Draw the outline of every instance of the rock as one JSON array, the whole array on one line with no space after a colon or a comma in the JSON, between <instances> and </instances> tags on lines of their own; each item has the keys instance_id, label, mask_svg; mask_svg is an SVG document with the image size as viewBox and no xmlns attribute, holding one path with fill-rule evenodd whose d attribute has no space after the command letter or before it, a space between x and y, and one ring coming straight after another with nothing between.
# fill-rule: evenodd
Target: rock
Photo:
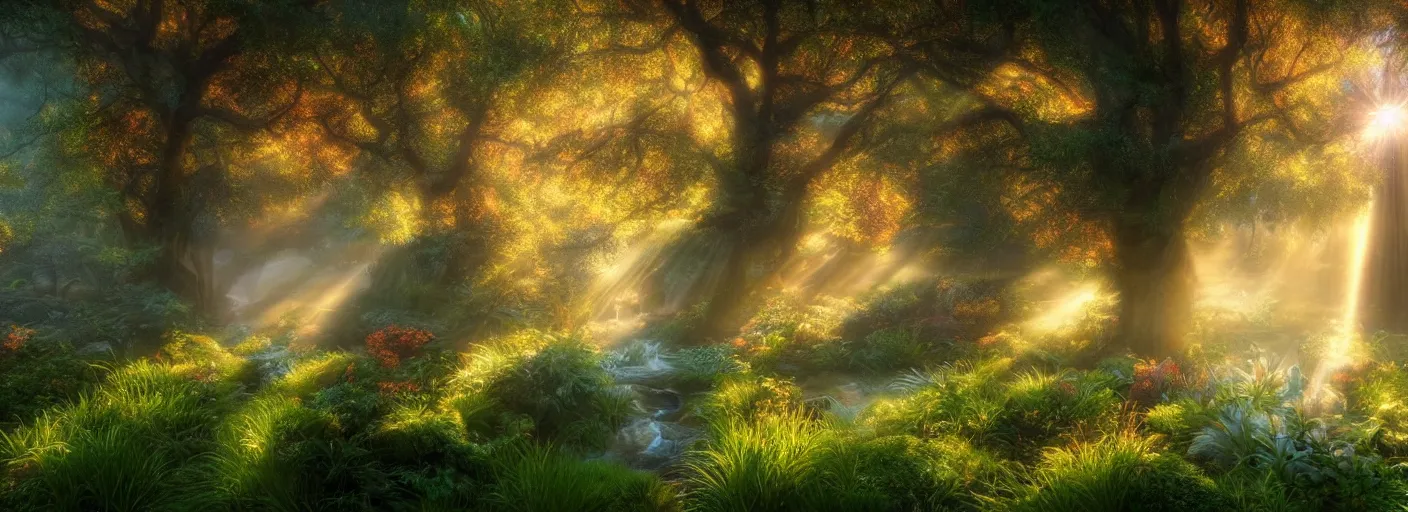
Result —
<instances>
[{"instance_id":1,"label":"rock","mask_svg":"<svg viewBox=\"0 0 1408 512\"><path fill-rule=\"evenodd\" d=\"M83 346L77 351L78 355L83 356L109 355L113 353L113 349L110 343L106 342L95 342Z\"/></svg>"}]
</instances>

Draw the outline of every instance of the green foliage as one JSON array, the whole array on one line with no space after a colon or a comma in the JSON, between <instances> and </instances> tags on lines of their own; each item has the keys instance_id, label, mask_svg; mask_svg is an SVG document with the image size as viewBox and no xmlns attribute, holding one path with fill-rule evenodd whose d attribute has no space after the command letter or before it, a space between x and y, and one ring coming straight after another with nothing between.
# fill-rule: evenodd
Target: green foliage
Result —
<instances>
[{"instance_id":1,"label":"green foliage","mask_svg":"<svg viewBox=\"0 0 1408 512\"><path fill-rule=\"evenodd\" d=\"M542 440L559 442L569 446L601 447L624 420L630 406L630 399L614 387L612 380L600 364L602 358L596 349L580 337L558 336L529 331L479 347L470 354L464 367L456 375L452 387L459 390L457 404L466 421L485 411L484 407L494 407L530 419L534 436ZM475 398L464 398L465 395L483 395Z\"/></svg>"},{"instance_id":2,"label":"green foliage","mask_svg":"<svg viewBox=\"0 0 1408 512\"><path fill-rule=\"evenodd\" d=\"M247 357L255 355L268 350L273 347L273 341L270 337L261 335L252 335L245 338L229 350L230 352L238 356Z\"/></svg>"},{"instance_id":3,"label":"green foliage","mask_svg":"<svg viewBox=\"0 0 1408 512\"><path fill-rule=\"evenodd\" d=\"M1003 383L999 377L1011 367L1011 359L999 359L976 364L960 364L929 372L915 372L897 381L894 387L907 393L902 397L877 401L867 413L864 421L881 433L899 433L928 437L957 435L1021 459L1029 459L1062 437L1094 436L1115 430L1121 401L1110 387L1110 380L1095 373L1062 372L1053 374L1031 371L1021 374L1011 382Z\"/></svg>"},{"instance_id":4,"label":"green foliage","mask_svg":"<svg viewBox=\"0 0 1408 512\"><path fill-rule=\"evenodd\" d=\"M675 373L672 377L676 385L684 389L705 388L711 387L726 377L746 371L749 365L738 360L732 348L726 344L701 347L690 347L679 350L670 355L669 361L675 369Z\"/></svg>"},{"instance_id":5,"label":"green foliage","mask_svg":"<svg viewBox=\"0 0 1408 512\"><path fill-rule=\"evenodd\" d=\"M1049 374L1033 371L1021 375L1008 386L1004 425L1004 429L1010 430L1013 437L1010 442L1019 457L1026 458L1022 453L1051 443L1057 436L1113 432L1117 427L1117 414L1122 402L1104 380L1092 374L1078 374L1067 372Z\"/></svg>"},{"instance_id":6,"label":"green foliage","mask_svg":"<svg viewBox=\"0 0 1408 512\"><path fill-rule=\"evenodd\" d=\"M1064 449L1053 449L1047 452L1031 477L1031 483L1016 492L1018 496L1005 508L1016 511L1086 510L1095 511L1144 510L1176 511L1193 510L1219 511L1228 510L1229 504L1218 492L1212 481L1191 465L1173 455L1158 452L1150 440L1116 436Z\"/></svg>"},{"instance_id":7,"label":"green foliage","mask_svg":"<svg viewBox=\"0 0 1408 512\"><path fill-rule=\"evenodd\" d=\"M503 448L501 453L495 453L493 461L494 484L487 499L490 510L534 512L556 510L615 512L636 511L666 512L680 509L671 488L653 476L603 461L582 461L547 447L528 445Z\"/></svg>"},{"instance_id":8,"label":"green foliage","mask_svg":"<svg viewBox=\"0 0 1408 512\"><path fill-rule=\"evenodd\" d=\"M979 508L984 496L989 496L998 491L997 484L1009 478L1010 466L994 455L975 448L959 438L921 440L911 436L890 436L866 440L841 437L833 441L830 454L822 461L827 480L826 487L831 490L826 502L845 510L947 510Z\"/></svg>"},{"instance_id":9,"label":"green foliage","mask_svg":"<svg viewBox=\"0 0 1408 512\"><path fill-rule=\"evenodd\" d=\"M99 381L105 371L104 367L94 365L85 360L66 344L47 342L28 343L14 351L0 351L0 399L0 428L35 418L41 410L78 397L85 387Z\"/></svg>"},{"instance_id":10,"label":"green foliage","mask_svg":"<svg viewBox=\"0 0 1408 512\"><path fill-rule=\"evenodd\" d=\"M713 391L707 397L699 407L701 415L716 425L726 425L733 421L752 421L763 417L795 411L801 404L801 391L796 385L789 381L747 374L741 374L725 380Z\"/></svg>"},{"instance_id":11,"label":"green foliage","mask_svg":"<svg viewBox=\"0 0 1408 512\"><path fill-rule=\"evenodd\" d=\"M686 496L691 510L710 511L755 510L759 511L806 510L811 506L823 506L818 501L821 468L819 461L826 449L826 433L817 423L795 412L782 412L762 416L753 421L733 416L717 424L715 436L704 449L691 454L686 463Z\"/></svg>"},{"instance_id":12,"label":"green foliage","mask_svg":"<svg viewBox=\"0 0 1408 512\"><path fill-rule=\"evenodd\" d=\"M976 364L961 363L928 372L917 371L898 380L894 387L908 394L902 397L877 401L866 413L863 421L882 435L907 434L923 437L938 437L946 435L959 435L980 444L998 442L1002 434L1000 421L1004 406L1004 390L998 377L1011 369L1011 359L999 359Z\"/></svg>"},{"instance_id":13,"label":"green foliage","mask_svg":"<svg viewBox=\"0 0 1408 512\"><path fill-rule=\"evenodd\" d=\"M167 342L157 353L159 358L170 361L180 367L205 374L217 379L251 383L256 379L253 365L246 360L229 352L215 340L208 336L176 331L168 335Z\"/></svg>"},{"instance_id":14,"label":"green foliage","mask_svg":"<svg viewBox=\"0 0 1408 512\"><path fill-rule=\"evenodd\" d=\"M913 329L896 327L878 330L867 335L855 351L855 364L868 372L878 373L911 367L923 360L928 348L919 341L917 332Z\"/></svg>"},{"instance_id":15,"label":"green foliage","mask_svg":"<svg viewBox=\"0 0 1408 512\"><path fill-rule=\"evenodd\" d=\"M228 398L219 394L217 386L191 380L185 373L171 366L139 362L114 370L102 384L72 404L60 407L10 434L3 434L0 455L4 462L3 484L9 491L0 494L0 503L10 510L188 510L202 508L206 481L186 463L209 452L209 437Z\"/></svg>"},{"instance_id":16,"label":"green foliage","mask_svg":"<svg viewBox=\"0 0 1408 512\"><path fill-rule=\"evenodd\" d=\"M287 374L271 385L269 392L292 398L310 399L320 390L333 385L340 380L344 380L350 369L355 369L358 358L354 354L343 352L326 352L296 363Z\"/></svg>"},{"instance_id":17,"label":"green foliage","mask_svg":"<svg viewBox=\"0 0 1408 512\"><path fill-rule=\"evenodd\" d=\"M1145 426L1151 432L1164 435L1177 445L1187 445L1200 427L1203 413L1198 405L1190 400L1178 402L1159 404L1148 411L1144 419Z\"/></svg>"},{"instance_id":18,"label":"green foliage","mask_svg":"<svg viewBox=\"0 0 1408 512\"><path fill-rule=\"evenodd\" d=\"M1380 450L1391 457L1408 457L1408 370L1398 363L1391 362L1373 367L1363 378L1352 394L1353 404L1360 413L1379 423L1379 429L1375 439Z\"/></svg>"},{"instance_id":19,"label":"green foliage","mask_svg":"<svg viewBox=\"0 0 1408 512\"><path fill-rule=\"evenodd\" d=\"M94 292L94 297L63 298L36 294L24 288L24 281L12 281L9 287L0 290L0 324L7 325L13 322L29 326L38 330L38 340L65 342L78 347L93 343L106 343L121 355L129 350L140 353L155 348L165 330L190 324L189 307L169 292L150 284L124 284Z\"/></svg>"}]
</instances>

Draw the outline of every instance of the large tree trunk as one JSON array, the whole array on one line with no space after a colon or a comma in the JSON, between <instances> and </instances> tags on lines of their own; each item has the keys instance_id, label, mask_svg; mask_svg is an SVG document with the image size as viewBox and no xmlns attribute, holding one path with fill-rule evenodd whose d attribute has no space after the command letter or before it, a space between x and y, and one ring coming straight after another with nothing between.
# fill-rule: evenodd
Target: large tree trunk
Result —
<instances>
[{"instance_id":1,"label":"large tree trunk","mask_svg":"<svg viewBox=\"0 0 1408 512\"><path fill-rule=\"evenodd\" d=\"M748 273L752 266L751 245L745 237L738 237L726 251L720 276L714 287L699 323L696 327L692 342L701 344L710 339L720 339L735 333L739 323L739 313L751 292Z\"/></svg>"},{"instance_id":2,"label":"large tree trunk","mask_svg":"<svg viewBox=\"0 0 1408 512\"><path fill-rule=\"evenodd\" d=\"M1150 220L1117 221L1113 231L1116 266L1113 279L1121 297L1118 324L1120 337L1135 354L1142 357L1160 358L1181 355L1185 347L1185 338L1191 318L1195 279L1182 222L1172 219Z\"/></svg>"},{"instance_id":3,"label":"large tree trunk","mask_svg":"<svg viewBox=\"0 0 1408 512\"><path fill-rule=\"evenodd\" d=\"M1408 162L1408 146L1396 141L1390 141L1384 161L1385 178L1377 189L1371 215L1362 280L1362 300L1359 316L1366 330L1387 330L1397 332L1408 332L1408 223L1403 219L1408 218L1408 178L1405 174L1405 166ZM1362 263L1349 260L1348 265L1357 265Z\"/></svg>"}]
</instances>

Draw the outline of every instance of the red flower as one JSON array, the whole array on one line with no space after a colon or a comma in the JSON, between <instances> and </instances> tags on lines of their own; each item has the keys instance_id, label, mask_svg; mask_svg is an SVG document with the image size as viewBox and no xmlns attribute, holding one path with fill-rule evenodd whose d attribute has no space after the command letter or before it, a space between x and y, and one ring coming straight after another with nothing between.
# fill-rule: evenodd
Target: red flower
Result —
<instances>
[{"instance_id":1,"label":"red flower","mask_svg":"<svg viewBox=\"0 0 1408 512\"><path fill-rule=\"evenodd\" d=\"M28 341L36 331L32 329L27 328L16 325L11 325L9 332L0 344L0 353L9 352L15 352L21 349Z\"/></svg>"},{"instance_id":2,"label":"red flower","mask_svg":"<svg viewBox=\"0 0 1408 512\"><path fill-rule=\"evenodd\" d=\"M383 367L392 368L399 366L402 359L416 356L422 347L434 339L434 335L428 331L391 325L374 332L366 338L366 346L369 354L376 359Z\"/></svg>"},{"instance_id":3,"label":"red flower","mask_svg":"<svg viewBox=\"0 0 1408 512\"><path fill-rule=\"evenodd\" d=\"M1134 381L1130 390L1130 399L1138 403L1148 405L1158 402L1166 392L1172 389L1179 383L1183 381L1181 370L1177 364L1169 358L1161 362L1152 360L1137 362L1134 367Z\"/></svg>"}]
</instances>

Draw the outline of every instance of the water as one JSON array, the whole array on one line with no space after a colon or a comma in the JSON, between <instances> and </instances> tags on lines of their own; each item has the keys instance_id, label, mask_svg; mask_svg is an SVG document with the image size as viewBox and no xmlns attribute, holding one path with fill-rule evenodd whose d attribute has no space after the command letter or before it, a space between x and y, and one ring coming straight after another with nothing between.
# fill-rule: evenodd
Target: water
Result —
<instances>
[{"instance_id":1,"label":"water","mask_svg":"<svg viewBox=\"0 0 1408 512\"><path fill-rule=\"evenodd\" d=\"M676 369L670 362L670 353L658 341L637 340L618 347L607 354L603 365L621 387L632 395L635 414L619 431L605 457L619 461L638 469L655 470L669 466L678 461L692 444L702 436L703 430L699 426L687 424L687 397L674 389L673 382L678 378Z\"/></svg>"}]
</instances>

